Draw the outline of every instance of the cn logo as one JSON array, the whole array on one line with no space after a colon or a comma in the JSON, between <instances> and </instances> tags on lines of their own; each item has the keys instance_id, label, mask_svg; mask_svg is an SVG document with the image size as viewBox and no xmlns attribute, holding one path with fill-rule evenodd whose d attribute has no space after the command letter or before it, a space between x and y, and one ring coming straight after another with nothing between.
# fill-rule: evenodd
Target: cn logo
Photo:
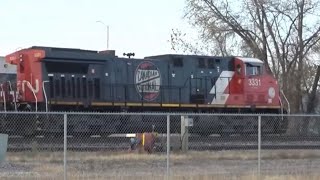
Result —
<instances>
[{"instance_id":1,"label":"cn logo","mask_svg":"<svg viewBox=\"0 0 320 180\"><path fill-rule=\"evenodd\" d=\"M35 88L33 87L29 81L23 80L22 83L22 92L26 92L25 91L26 86L27 86L29 90L35 93L38 93L39 91L39 81L37 78L35 81Z\"/></svg>"},{"instance_id":2,"label":"cn logo","mask_svg":"<svg viewBox=\"0 0 320 180\"><path fill-rule=\"evenodd\" d=\"M160 90L161 82L161 77L160 70L152 62L148 61L143 61L145 62L140 63L137 68L135 72L134 80L136 87L138 93L142 96L144 100L151 101L155 100L159 94Z\"/></svg>"}]
</instances>

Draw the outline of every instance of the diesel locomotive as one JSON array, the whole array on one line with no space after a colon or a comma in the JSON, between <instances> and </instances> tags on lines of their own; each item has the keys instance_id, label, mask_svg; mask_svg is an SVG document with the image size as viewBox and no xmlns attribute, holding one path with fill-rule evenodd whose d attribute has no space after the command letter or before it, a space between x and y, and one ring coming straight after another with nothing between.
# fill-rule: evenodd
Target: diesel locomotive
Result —
<instances>
[{"instance_id":1,"label":"diesel locomotive","mask_svg":"<svg viewBox=\"0 0 320 180\"><path fill-rule=\"evenodd\" d=\"M7 111L74 111L97 112L191 112L211 113L281 113L285 111L282 106L278 82L266 69L263 61L253 58L232 56L227 57L191 55L167 54L137 58L117 57L114 50L97 51L78 49L34 46L30 48L20 50L6 56L5 59L7 64L16 66L16 80L1 79L1 99L3 108ZM105 118L96 117L95 121L74 121L68 125L74 133L103 134L140 131L142 132L149 131L151 127L165 130L165 123L152 122L144 128L137 128L145 118L114 118L111 122L105 123ZM224 119L200 118L194 118L194 125L189 131L201 134L243 132L253 131L257 125L257 121L249 118L229 120L227 124ZM48 120L44 118L36 118L29 121L30 127L24 133L33 133L39 128L35 123L41 121L41 130L47 132L52 131L56 133L63 131L62 121ZM264 118L265 131L269 133L280 133L285 131L286 123L284 118ZM179 130L180 120L173 120L171 128ZM10 126L10 132L14 131L15 123L11 117Z\"/></svg>"}]
</instances>

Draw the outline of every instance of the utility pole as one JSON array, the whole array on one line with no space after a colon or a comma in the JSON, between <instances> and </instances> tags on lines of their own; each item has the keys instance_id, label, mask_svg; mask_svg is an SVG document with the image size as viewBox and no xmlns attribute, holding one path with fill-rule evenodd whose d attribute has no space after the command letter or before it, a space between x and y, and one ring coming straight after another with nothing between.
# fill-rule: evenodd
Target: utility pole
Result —
<instances>
[{"instance_id":1,"label":"utility pole","mask_svg":"<svg viewBox=\"0 0 320 180\"><path fill-rule=\"evenodd\" d=\"M95 21L98 23L102 23L100 24L104 25L107 30L107 50L109 50L109 25L106 25L104 22L100 21Z\"/></svg>"}]
</instances>

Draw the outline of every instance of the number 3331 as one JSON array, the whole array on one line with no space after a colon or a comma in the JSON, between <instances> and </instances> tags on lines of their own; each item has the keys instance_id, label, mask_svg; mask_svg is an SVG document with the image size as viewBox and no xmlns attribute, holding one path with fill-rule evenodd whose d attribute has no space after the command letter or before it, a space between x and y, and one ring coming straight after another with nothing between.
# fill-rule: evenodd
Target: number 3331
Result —
<instances>
[{"instance_id":1,"label":"number 3331","mask_svg":"<svg viewBox=\"0 0 320 180\"><path fill-rule=\"evenodd\" d=\"M248 81L248 85L251 86L261 86L261 80L259 79L249 79Z\"/></svg>"}]
</instances>

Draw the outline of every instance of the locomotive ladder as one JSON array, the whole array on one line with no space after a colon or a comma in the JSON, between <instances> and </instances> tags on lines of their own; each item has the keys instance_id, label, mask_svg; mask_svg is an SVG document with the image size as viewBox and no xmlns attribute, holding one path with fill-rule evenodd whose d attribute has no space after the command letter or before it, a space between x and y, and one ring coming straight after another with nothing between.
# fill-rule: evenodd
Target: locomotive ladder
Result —
<instances>
[{"instance_id":1,"label":"locomotive ladder","mask_svg":"<svg viewBox=\"0 0 320 180\"><path fill-rule=\"evenodd\" d=\"M6 101L5 94L3 88L3 84L0 85L1 87L1 95L3 98L4 108L5 113L6 111Z\"/></svg>"},{"instance_id":2,"label":"locomotive ladder","mask_svg":"<svg viewBox=\"0 0 320 180\"><path fill-rule=\"evenodd\" d=\"M48 103L47 96L45 88L45 83L48 83L50 81L43 81L42 84L43 91L45 100L45 107L46 105L45 109L46 107L46 112L48 112Z\"/></svg>"},{"instance_id":3,"label":"locomotive ladder","mask_svg":"<svg viewBox=\"0 0 320 180\"><path fill-rule=\"evenodd\" d=\"M34 96L35 100L35 110L37 113L37 98L34 90L33 89L33 88L30 82L25 80L24 81L23 83L27 83L27 87L31 90Z\"/></svg>"},{"instance_id":4,"label":"locomotive ladder","mask_svg":"<svg viewBox=\"0 0 320 180\"><path fill-rule=\"evenodd\" d=\"M10 81L7 81L9 85L10 91L11 92L13 92L13 99L15 107L15 111L17 111L16 97L16 93L13 91L12 86Z\"/></svg>"}]
</instances>

